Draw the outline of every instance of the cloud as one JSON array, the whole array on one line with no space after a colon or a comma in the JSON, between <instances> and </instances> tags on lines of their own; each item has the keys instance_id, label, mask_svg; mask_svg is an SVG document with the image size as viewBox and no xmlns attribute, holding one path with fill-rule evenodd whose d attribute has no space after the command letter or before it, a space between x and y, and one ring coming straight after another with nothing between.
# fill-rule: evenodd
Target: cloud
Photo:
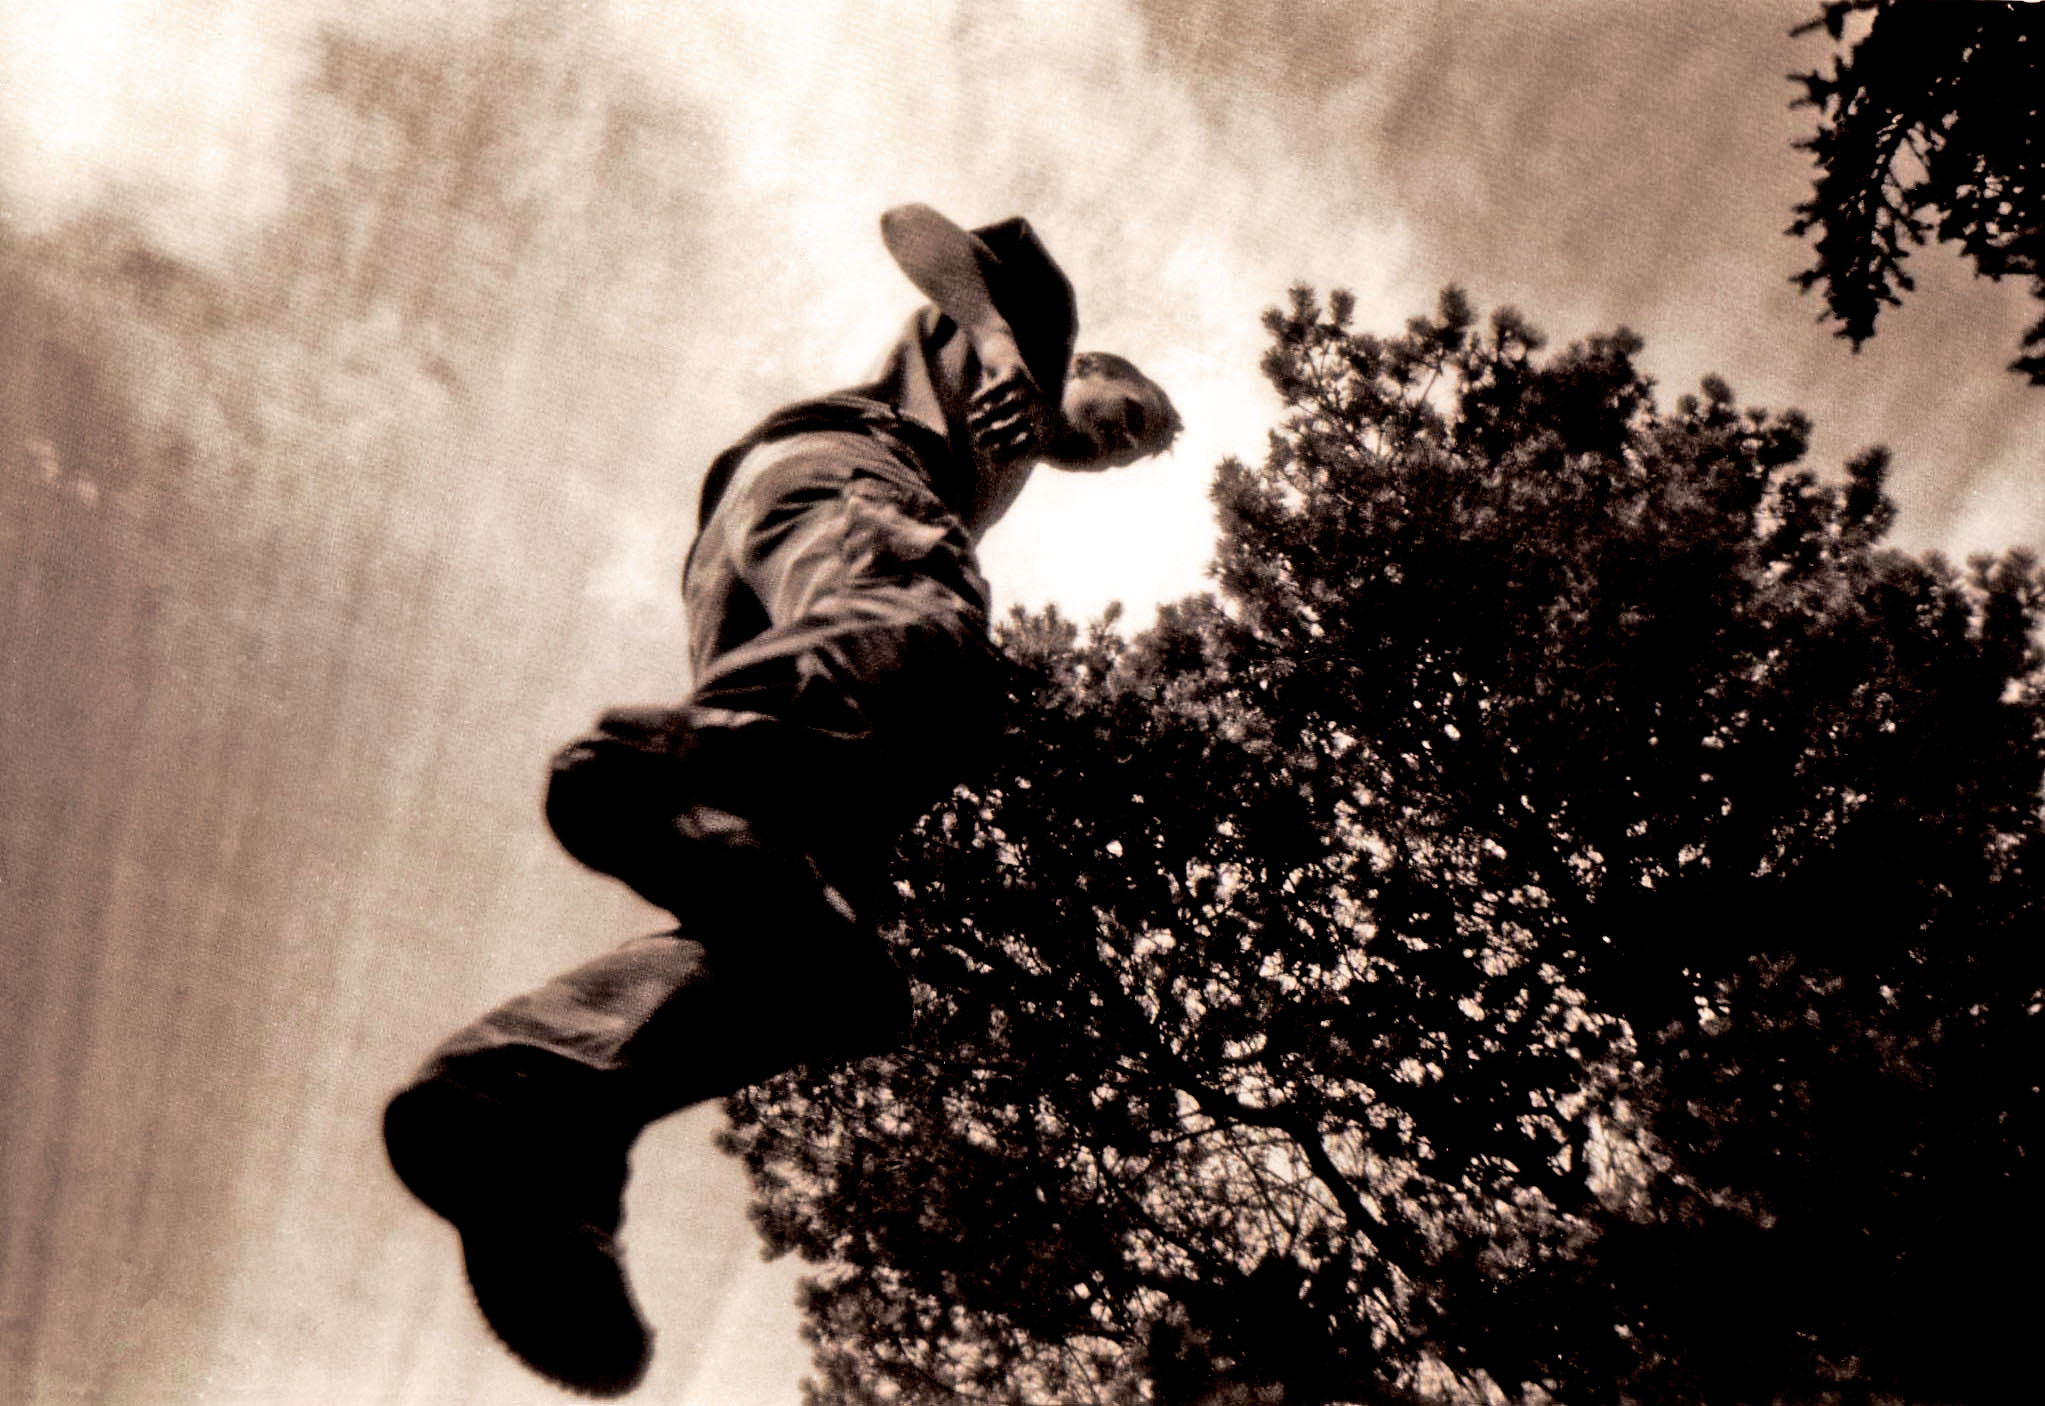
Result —
<instances>
[{"instance_id":1,"label":"cloud","mask_svg":"<svg viewBox=\"0 0 2045 1406\"><path fill-rule=\"evenodd\" d=\"M1818 419L1821 467L1871 439L1895 441L1905 530L1933 536L1962 470L1925 459L1956 438L1967 461L2018 460L2038 439L2035 410L1962 423L1936 409L1953 371L1928 349L1939 327L1896 319L1866 356L1848 359L1785 282L1805 255L1779 231L1808 180L1783 74L1822 55L1787 35L1803 0L1770 0L1669 24L1621 4L1265 7L1236 0L1065 0L1021 10L955 1L862 5L608 0L586 7L319 0L261 5L233 0L18 0L0 36L0 199L12 224L41 229L107 206L135 216L168 251L223 268L287 214L295 163L328 161L302 103L321 30L336 27L391 47L531 59L562 71L566 106L519 119L558 128L504 198L545 207L560 273L588 328L614 323L648 369L633 385L578 412L636 434L646 458L618 471L628 491L694 468L773 405L859 376L915 301L873 234L880 209L923 199L969 222L1028 213L1076 281L1088 344L1125 351L1168 384L1189 423L1174 461L1082 484L1044 477L986 548L1003 596L1090 612L1118 596L1136 608L1198 586L1210 546L1207 471L1224 453L1256 458L1276 407L1257 374L1258 314L1297 279L1356 290L1363 325L1392 330L1453 279L1485 306L1515 302L1559 341L1627 322L1649 337L1648 358L1671 394L1716 370L1761 404L1800 404ZM578 167L607 158L602 104L627 100L668 116L635 156L668 203L623 212L618 184ZM672 592L639 530L619 524L620 557L594 585L607 600ZM571 376L582 343L533 338ZM609 218L609 243L577 238Z\"/></svg>"},{"instance_id":2,"label":"cloud","mask_svg":"<svg viewBox=\"0 0 2045 1406\"><path fill-rule=\"evenodd\" d=\"M16 0L0 33L0 80L8 97L0 109L0 188L9 222L38 231L108 203L144 218L157 238L172 250L211 248L224 230L241 230L273 216L286 193L277 156L288 100L299 73L296 45L277 42L277 25L260 10L195 0L165 5L135 0Z\"/></svg>"},{"instance_id":3,"label":"cloud","mask_svg":"<svg viewBox=\"0 0 2045 1406\"><path fill-rule=\"evenodd\" d=\"M878 211L899 200L925 200L969 223L1027 213L1076 282L1086 344L1120 350L1153 371L1177 398L1190 426L1173 461L1081 483L1045 474L986 547L989 570L1005 600L1055 599L1084 615L1119 597L1137 608L1200 586L1213 535L1205 491L1210 466L1226 453L1259 454L1274 406L1255 369L1262 342L1257 316L1302 275L1359 286L1366 306L1400 319L1413 307L1405 226L1356 196L1344 152L1306 144L1260 93L1233 99L1158 46L1139 13L1125 3L1068 3L1016 11L967 3L771 8L729 3L674 9L621 0L609 10L623 49L653 85L715 120L730 185L701 195L717 213L712 257L745 270L744 300L719 325L728 357L748 372L756 408L858 375L915 301L873 237Z\"/></svg>"},{"instance_id":4,"label":"cloud","mask_svg":"<svg viewBox=\"0 0 2045 1406\"><path fill-rule=\"evenodd\" d=\"M1061 598L1082 613L1120 596L1135 605L1197 587L1210 545L1206 472L1223 453L1257 454L1273 407L1257 376L1258 314L1300 276L1359 285L1366 306L1396 321L1426 292L1402 281L1410 237L1395 216L1355 195L1352 155L1336 144L1307 143L1263 92L1232 93L1161 47L1137 10L1114 1L1033 6L1025 13L969 3L763 6L716 0L685 7L621 0L591 8L424 7L314 0L291 4L30 0L7 29L6 206L16 223L40 229L109 205L135 218L166 251L228 271L288 215L296 164L338 161L307 121L304 93L323 29L340 29L394 48L483 44L492 56L574 66L584 109L521 118L571 125L628 89L685 117L650 161L679 204L602 254L657 266L637 287L673 292L664 332L646 350L670 363L676 394L651 407L657 439L673 457L698 464L775 403L842 384L863 372L916 301L874 237L878 212L899 200L927 200L968 223L1028 213L1079 286L1086 344L1122 350L1149 367L1175 392L1190 426L1170 470L1036 490L989 552L1009 599ZM574 231L582 202L616 194L584 172L541 164L516 198L555 202L552 228ZM671 576L646 568L643 532L619 532L622 556L595 585L603 596L672 590ZM535 161L595 161L601 143L564 128L559 142L535 139ZM603 267L579 295L622 297L615 267ZM1112 526L1134 511L1153 526L1138 544ZM592 420L628 413L623 403L585 407ZM541 355L576 355L557 339ZM555 249L569 276L575 251ZM453 248L447 274L465 273Z\"/></svg>"}]
</instances>

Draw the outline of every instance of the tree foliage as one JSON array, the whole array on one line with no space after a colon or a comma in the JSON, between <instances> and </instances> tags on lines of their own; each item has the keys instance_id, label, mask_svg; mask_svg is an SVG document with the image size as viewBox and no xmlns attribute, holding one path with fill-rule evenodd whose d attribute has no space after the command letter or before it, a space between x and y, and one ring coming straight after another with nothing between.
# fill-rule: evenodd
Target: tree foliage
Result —
<instances>
[{"instance_id":1,"label":"tree foliage","mask_svg":"<svg viewBox=\"0 0 2045 1406\"><path fill-rule=\"evenodd\" d=\"M2037 1164L2045 673L2035 641L2045 581L2021 554L1956 568L1885 549L1884 454L1868 452L1827 483L1805 469L1802 417L1743 409L1719 380L1661 410L1624 330L1554 352L1511 311L1480 321L1456 291L1392 338L1357 331L1349 298L1301 291L1271 315L1266 371L1287 407L1262 466L1220 466L1218 593L1169 607L1135 640L1045 614L1009 622L1015 715L996 765L931 815L901 848L896 952L918 986L919 1020L906 1050L828 1075L785 1077L733 1099L730 1146L747 1160L769 1246L816 1262L806 1301L820 1402L1373 1402L1506 1396L1572 1402L1838 1400L1876 1390L1953 1400L2002 1400L2035 1316L2040 1231Z\"/></svg>"},{"instance_id":2,"label":"tree foliage","mask_svg":"<svg viewBox=\"0 0 2045 1406\"><path fill-rule=\"evenodd\" d=\"M1820 111L1820 129L1801 146L1813 153L1820 173L1790 232L1812 238L1818 261L1798 278L1806 290L1823 283L1828 314L1856 347L1874 334L1879 313L1914 287L1903 261L1930 236L1956 243L1980 276L2029 276L2035 297L2045 299L2045 14L2035 4L1929 3L1925 0L1832 0L1804 31L1822 26L1840 43L1856 13L1873 12L1864 37L1834 58L1830 72L1803 73L1800 103ZM2023 337L2024 352L2010 367L2045 386L2045 319Z\"/></svg>"}]
</instances>

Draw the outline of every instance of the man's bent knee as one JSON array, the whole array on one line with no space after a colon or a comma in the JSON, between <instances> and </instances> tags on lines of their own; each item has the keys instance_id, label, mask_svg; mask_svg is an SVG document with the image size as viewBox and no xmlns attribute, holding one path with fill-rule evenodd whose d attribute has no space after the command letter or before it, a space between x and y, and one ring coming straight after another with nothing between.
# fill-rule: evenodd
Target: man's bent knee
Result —
<instances>
[{"instance_id":1,"label":"man's bent knee","mask_svg":"<svg viewBox=\"0 0 2045 1406\"><path fill-rule=\"evenodd\" d=\"M598 731L563 747L552 759L545 801L545 817L555 836L573 858L599 872L616 875L649 848L681 802L682 772L672 734L652 710L620 711L601 719Z\"/></svg>"}]
</instances>

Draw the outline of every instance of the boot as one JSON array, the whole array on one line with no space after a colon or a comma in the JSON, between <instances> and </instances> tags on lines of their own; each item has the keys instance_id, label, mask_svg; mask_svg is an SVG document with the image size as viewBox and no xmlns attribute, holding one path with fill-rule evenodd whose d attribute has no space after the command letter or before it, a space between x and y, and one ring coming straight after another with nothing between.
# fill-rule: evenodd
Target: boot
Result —
<instances>
[{"instance_id":1,"label":"boot","mask_svg":"<svg viewBox=\"0 0 2045 1406\"><path fill-rule=\"evenodd\" d=\"M639 1382L650 1358L651 1336L633 1301L618 1240L629 1148L642 1127L661 1116L803 1064L838 1063L893 1046L908 1032L909 988L881 945L827 887L758 894L759 920L721 932L714 947L673 933L638 938L494 1009L443 1044L416 1082L392 1099L383 1125L389 1161L408 1190L457 1229L477 1306L505 1346L540 1374L593 1397L623 1394Z\"/></svg>"},{"instance_id":2,"label":"boot","mask_svg":"<svg viewBox=\"0 0 2045 1406\"><path fill-rule=\"evenodd\" d=\"M484 1319L508 1349L537 1372L572 1390L597 1397L621 1396L639 1383L651 1357L651 1337L630 1292L617 1242L629 1146L639 1127L615 1100L598 1072L546 1050L514 1044L444 1060L390 1102L383 1131L392 1167L413 1195L452 1224L460 1236L468 1279Z\"/></svg>"}]
</instances>

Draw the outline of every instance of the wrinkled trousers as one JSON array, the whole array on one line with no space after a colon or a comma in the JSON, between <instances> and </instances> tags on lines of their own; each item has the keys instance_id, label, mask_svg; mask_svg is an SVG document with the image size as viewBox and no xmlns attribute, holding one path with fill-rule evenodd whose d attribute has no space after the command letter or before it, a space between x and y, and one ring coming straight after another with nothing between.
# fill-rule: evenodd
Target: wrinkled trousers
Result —
<instances>
[{"instance_id":1,"label":"wrinkled trousers","mask_svg":"<svg viewBox=\"0 0 2045 1406\"><path fill-rule=\"evenodd\" d=\"M496 1008L440 1046L425 1071L527 1069L536 1050L605 1076L607 1093L635 1124L801 1064L853 1057L895 1044L908 1028L908 989L861 914L900 832L953 785L997 726L999 696L987 621L988 597L966 531L902 450L876 434L831 431L800 434L755 448L735 474L692 549L683 580L695 689L679 707L618 709L556 756L547 797L547 819L568 852L677 915L675 931L637 939Z\"/></svg>"}]
</instances>

